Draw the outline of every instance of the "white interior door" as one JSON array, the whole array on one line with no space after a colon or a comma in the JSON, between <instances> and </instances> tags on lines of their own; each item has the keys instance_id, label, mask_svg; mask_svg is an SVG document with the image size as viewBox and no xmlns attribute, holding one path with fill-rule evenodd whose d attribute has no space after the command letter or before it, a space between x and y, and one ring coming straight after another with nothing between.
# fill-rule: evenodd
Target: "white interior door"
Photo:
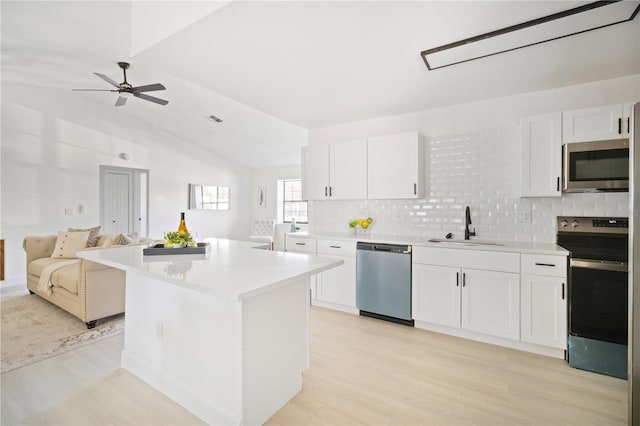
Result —
<instances>
[{"instance_id":1,"label":"white interior door","mask_svg":"<svg viewBox=\"0 0 640 426\"><path fill-rule=\"evenodd\" d=\"M101 166L101 216L102 232L108 234L130 234L136 232L139 237L147 237L148 231L148 171L144 170L122 168L105 166Z\"/></svg>"},{"instance_id":2,"label":"white interior door","mask_svg":"<svg viewBox=\"0 0 640 426\"><path fill-rule=\"evenodd\" d=\"M117 234L121 233L126 234L130 233L131 225L131 220L130 210L132 194L132 177L130 172L124 172L108 171L104 177L104 188L102 208L103 213L102 224L102 233Z\"/></svg>"}]
</instances>

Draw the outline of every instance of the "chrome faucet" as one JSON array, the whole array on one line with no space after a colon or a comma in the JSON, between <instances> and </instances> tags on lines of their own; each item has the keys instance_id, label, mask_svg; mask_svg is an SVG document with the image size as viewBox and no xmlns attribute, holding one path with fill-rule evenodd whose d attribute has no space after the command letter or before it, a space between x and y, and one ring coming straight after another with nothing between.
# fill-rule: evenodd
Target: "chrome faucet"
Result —
<instances>
[{"instance_id":1,"label":"chrome faucet","mask_svg":"<svg viewBox=\"0 0 640 426\"><path fill-rule=\"evenodd\" d=\"M469 206L466 206L465 213L465 229L464 238L465 240L469 240L471 236L476 236L475 227L473 231L469 231L469 225L473 224L472 223L470 214L470 210Z\"/></svg>"}]
</instances>

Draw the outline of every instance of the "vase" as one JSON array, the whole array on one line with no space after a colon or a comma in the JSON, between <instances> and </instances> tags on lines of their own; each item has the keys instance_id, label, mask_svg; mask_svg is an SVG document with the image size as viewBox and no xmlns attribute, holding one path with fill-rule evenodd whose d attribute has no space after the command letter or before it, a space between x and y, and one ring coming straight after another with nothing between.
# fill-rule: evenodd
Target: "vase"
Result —
<instances>
[{"instance_id":1,"label":"vase","mask_svg":"<svg viewBox=\"0 0 640 426\"><path fill-rule=\"evenodd\" d=\"M354 227L349 227L348 230L348 235L351 236L356 236L356 228Z\"/></svg>"}]
</instances>

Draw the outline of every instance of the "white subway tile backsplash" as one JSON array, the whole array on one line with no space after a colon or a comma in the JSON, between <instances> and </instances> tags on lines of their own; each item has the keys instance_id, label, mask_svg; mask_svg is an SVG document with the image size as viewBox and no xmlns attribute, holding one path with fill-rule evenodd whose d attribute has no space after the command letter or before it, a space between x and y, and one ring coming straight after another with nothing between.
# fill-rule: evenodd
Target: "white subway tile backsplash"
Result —
<instances>
[{"instance_id":1,"label":"white subway tile backsplash","mask_svg":"<svg viewBox=\"0 0 640 426\"><path fill-rule=\"evenodd\" d=\"M555 242L556 216L628 216L629 206L628 193L600 193L566 194L558 198L520 198L520 175L519 126L509 126L498 128L476 130L432 137L425 151L427 168L427 197L419 200L380 200L320 201L310 202L310 229L314 232L346 232L348 220L358 217L373 216L372 234L409 235L424 237L442 237L451 231L455 238L462 238L464 230L464 207L470 206L473 225L476 229L478 239L491 240L546 242ZM523 212L531 212L531 221L520 220Z\"/></svg>"}]
</instances>

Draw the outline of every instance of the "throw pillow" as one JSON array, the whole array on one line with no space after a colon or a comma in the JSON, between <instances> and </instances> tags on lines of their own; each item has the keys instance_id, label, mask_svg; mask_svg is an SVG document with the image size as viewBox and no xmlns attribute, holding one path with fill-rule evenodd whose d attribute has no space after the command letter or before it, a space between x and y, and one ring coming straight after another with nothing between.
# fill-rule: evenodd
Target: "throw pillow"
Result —
<instances>
[{"instance_id":1,"label":"throw pillow","mask_svg":"<svg viewBox=\"0 0 640 426\"><path fill-rule=\"evenodd\" d=\"M133 233L129 234L119 234L115 237L114 241L114 245L124 245L133 244L139 242L137 231Z\"/></svg>"},{"instance_id":2,"label":"throw pillow","mask_svg":"<svg viewBox=\"0 0 640 426\"><path fill-rule=\"evenodd\" d=\"M76 228L68 228L68 231L76 232L83 231L89 231L90 233L87 242L87 246L85 247L96 247L98 240L100 235L99 234L101 227L102 226L96 226L94 227L82 229Z\"/></svg>"},{"instance_id":3,"label":"throw pillow","mask_svg":"<svg viewBox=\"0 0 640 426\"><path fill-rule=\"evenodd\" d=\"M123 234L119 234L115 237L114 244L115 245L125 245L132 244L136 241L133 238L128 235Z\"/></svg>"},{"instance_id":4,"label":"throw pillow","mask_svg":"<svg viewBox=\"0 0 640 426\"><path fill-rule=\"evenodd\" d=\"M76 258L76 252L83 249L87 248L87 242L90 231L73 232L69 231L60 231L58 235L53 253L51 255L52 258Z\"/></svg>"},{"instance_id":5,"label":"throw pillow","mask_svg":"<svg viewBox=\"0 0 640 426\"><path fill-rule=\"evenodd\" d=\"M113 246L115 242L114 238L113 238L109 236L104 236L104 238L101 245L99 247L105 248L108 247Z\"/></svg>"}]
</instances>

